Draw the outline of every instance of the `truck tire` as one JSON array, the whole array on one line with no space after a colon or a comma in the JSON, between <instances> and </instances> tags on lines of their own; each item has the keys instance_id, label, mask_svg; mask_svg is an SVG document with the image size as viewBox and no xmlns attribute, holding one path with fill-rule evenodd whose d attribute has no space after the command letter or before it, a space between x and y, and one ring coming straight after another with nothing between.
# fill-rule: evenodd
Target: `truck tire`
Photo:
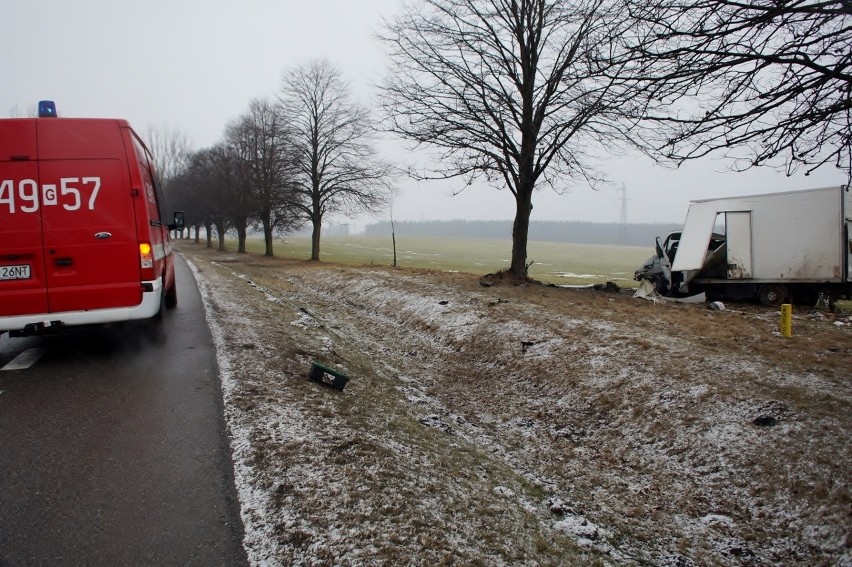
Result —
<instances>
[{"instance_id":1,"label":"truck tire","mask_svg":"<svg viewBox=\"0 0 852 567\"><path fill-rule=\"evenodd\" d=\"M174 281L172 285L166 292L164 296L164 303L167 308L172 309L176 307L178 302L177 298L176 281Z\"/></svg>"},{"instance_id":2,"label":"truck tire","mask_svg":"<svg viewBox=\"0 0 852 567\"><path fill-rule=\"evenodd\" d=\"M759 297L761 304L771 307L777 307L788 301L789 294L787 288L782 284L766 284L760 288Z\"/></svg>"}]
</instances>

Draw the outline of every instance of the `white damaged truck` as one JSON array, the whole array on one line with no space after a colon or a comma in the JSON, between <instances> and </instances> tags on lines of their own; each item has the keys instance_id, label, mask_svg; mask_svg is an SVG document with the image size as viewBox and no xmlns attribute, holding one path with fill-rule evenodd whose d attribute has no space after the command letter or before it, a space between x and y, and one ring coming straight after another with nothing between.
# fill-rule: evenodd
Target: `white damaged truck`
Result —
<instances>
[{"instance_id":1,"label":"white damaged truck","mask_svg":"<svg viewBox=\"0 0 852 567\"><path fill-rule=\"evenodd\" d=\"M655 255L635 272L635 280L649 280L661 295L680 296L704 293L711 299L759 299L764 305L775 306L793 301L814 305L821 294L830 301L852 295L852 196L848 185L823 188L747 196L691 201L682 231L671 232L663 241L657 238Z\"/></svg>"}]
</instances>

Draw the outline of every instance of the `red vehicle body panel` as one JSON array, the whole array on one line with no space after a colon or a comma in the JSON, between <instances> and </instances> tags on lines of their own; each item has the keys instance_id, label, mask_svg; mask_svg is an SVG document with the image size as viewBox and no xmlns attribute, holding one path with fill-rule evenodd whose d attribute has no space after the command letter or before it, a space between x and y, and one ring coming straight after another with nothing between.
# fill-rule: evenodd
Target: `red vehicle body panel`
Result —
<instances>
[{"instance_id":1,"label":"red vehicle body panel","mask_svg":"<svg viewBox=\"0 0 852 567\"><path fill-rule=\"evenodd\" d=\"M0 331L20 329L21 324L57 321L60 325L99 323L149 317L159 312L162 294L174 285L173 261L163 204L150 153L124 120L60 118L0 119L0 299ZM150 266L140 258L140 243L148 243L152 249Z\"/></svg>"}]
</instances>

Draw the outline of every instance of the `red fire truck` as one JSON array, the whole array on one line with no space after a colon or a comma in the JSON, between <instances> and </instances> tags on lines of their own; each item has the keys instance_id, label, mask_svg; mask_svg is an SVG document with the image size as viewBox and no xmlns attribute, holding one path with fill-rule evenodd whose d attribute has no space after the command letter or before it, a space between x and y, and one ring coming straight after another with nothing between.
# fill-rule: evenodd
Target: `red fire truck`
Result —
<instances>
[{"instance_id":1,"label":"red fire truck","mask_svg":"<svg viewBox=\"0 0 852 567\"><path fill-rule=\"evenodd\" d=\"M163 306L174 307L177 301L172 248L169 241L169 229L183 225L183 213L175 213L171 224L167 221L163 197L150 152L125 120L113 119L58 118L52 101L41 101L38 118L0 119L0 331L19 336L57 332L67 327L160 317Z\"/></svg>"}]
</instances>

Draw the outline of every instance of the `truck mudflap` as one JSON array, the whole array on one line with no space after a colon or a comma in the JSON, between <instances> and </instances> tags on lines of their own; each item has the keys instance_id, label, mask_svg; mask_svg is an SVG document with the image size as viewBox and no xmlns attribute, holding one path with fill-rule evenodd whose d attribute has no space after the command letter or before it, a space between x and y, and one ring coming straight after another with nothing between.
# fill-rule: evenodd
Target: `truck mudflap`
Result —
<instances>
[{"instance_id":1,"label":"truck mudflap","mask_svg":"<svg viewBox=\"0 0 852 567\"><path fill-rule=\"evenodd\" d=\"M112 323L122 321L148 319L154 317L161 310L163 282L161 277L156 280L141 282L143 288L142 301L134 306L90 310L86 311L71 311L51 313L32 314L16 316L0 317L0 333L9 331L19 335L25 335L44 334L59 331L67 327Z\"/></svg>"}]
</instances>

